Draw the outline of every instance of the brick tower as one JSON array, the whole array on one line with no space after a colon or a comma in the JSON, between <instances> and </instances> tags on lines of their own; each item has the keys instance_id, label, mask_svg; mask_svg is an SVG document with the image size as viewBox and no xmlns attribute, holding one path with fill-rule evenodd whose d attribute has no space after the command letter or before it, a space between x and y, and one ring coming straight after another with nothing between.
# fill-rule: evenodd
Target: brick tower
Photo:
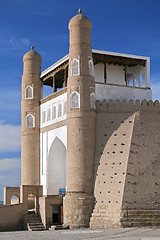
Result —
<instances>
[{"instance_id":1,"label":"brick tower","mask_svg":"<svg viewBox=\"0 0 160 240\"><path fill-rule=\"evenodd\" d=\"M67 130L67 190L64 202L64 225L68 225L72 228L81 227L88 227L94 203L93 188L93 172L94 158L95 136L95 92L94 94L95 87L93 63L91 45L91 31L92 25L89 19L81 13L79 9L79 14L72 18L69 23L70 37L69 62L69 74L67 92L67 100L68 98L67 114L68 121Z\"/></svg>"},{"instance_id":2,"label":"brick tower","mask_svg":"<svg viewBox=\"0 0 160 240\"><path fill-rule=\"evenodd\" d=\"M39 103L41 96L42 84L40 80L41 66L42 59L40 55L35 51L33 46L32 50L26 53L23 58L24 66L23 70L22 83L22 88L21 111L21 185L40 185L40 107Z\"/></svg>"}]
</instances>

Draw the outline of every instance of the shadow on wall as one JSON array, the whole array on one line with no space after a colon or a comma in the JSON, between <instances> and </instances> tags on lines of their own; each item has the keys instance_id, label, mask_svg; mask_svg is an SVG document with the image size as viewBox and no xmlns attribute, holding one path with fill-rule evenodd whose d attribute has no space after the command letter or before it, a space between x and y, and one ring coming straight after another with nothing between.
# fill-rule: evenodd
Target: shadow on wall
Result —
<instances>
[{"instance_id":1,"label":"shadow on wall","mask_svg":"<svg viewBox=\"0 0 160 240\"><path fill-rule=\"evenodd\" d=\"M134 113L99 113L97 114L96 123L96 139L95 158L94 179L94 185L95 187L95 182L97 177L98 167L99 169L101 164L105 166L107 166L111 158L115 158L113 159L119 158L118 155L124 153L127 146L126 145L127 132L127 128L130 127L132 123L129 117L133 117ZM114 161L112 164L115 165ZM118 164L121 162L117 163Z\"/></svg>"}]
</instances>

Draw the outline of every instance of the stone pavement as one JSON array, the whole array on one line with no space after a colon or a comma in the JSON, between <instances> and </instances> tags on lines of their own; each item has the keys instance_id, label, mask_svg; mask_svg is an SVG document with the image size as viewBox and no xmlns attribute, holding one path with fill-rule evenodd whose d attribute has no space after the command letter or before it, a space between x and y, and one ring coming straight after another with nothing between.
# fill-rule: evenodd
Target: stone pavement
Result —
<instances>
[{"instance_id":1,"label":"stone pavement","mask_svg":"<svg viewBox=\"0 0 160 240\"><path fill-rule=\"evenodd\" d=\"M92 229L70 230L49 231L35 232L21 231L17 232L0 232L0 240L53 240L160 240L160 228L125 228L113 229L109 228L111 229L100 230L102 229L92 230Z\"/></svg>"}]
</instances>

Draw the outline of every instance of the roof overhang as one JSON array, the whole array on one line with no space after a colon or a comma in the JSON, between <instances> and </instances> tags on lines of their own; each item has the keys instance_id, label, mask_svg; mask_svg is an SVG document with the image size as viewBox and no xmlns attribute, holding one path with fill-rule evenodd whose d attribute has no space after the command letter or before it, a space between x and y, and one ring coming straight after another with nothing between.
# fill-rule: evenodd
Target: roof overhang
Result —
<instances>
[{"instance_id":1,"label":"roof overhang","mask_svg":"<svg viewBox=\"0 0 160 240\"><path fill-rule=\"evenodd\" d=\"M147 65L146 64L146 61L150 61L150 59L149 57L133 55L129 54L125 54L114 52L105 51L92 49L92 53L94 64L96 64L100 62L106 62L109 64L114 64L131 66L135 66L139 64L143 66ZM40 76L44 83L45 81L47 86L48 85L46 80L54 76L58 71L63 70L68 66L69 58L69 54L68 54L52 65L41 73L41 76Z\"/></svg>"}]
</instances>

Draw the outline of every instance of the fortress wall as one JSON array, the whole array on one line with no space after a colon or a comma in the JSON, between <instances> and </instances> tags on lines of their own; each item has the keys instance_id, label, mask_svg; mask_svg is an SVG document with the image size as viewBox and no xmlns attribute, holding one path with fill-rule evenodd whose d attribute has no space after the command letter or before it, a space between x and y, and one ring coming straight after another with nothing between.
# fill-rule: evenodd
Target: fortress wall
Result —
<instances>
[{"instance_id":1,"label":"fortress wall","mask_svg":"<svg viewBox=\"0 0 160 240\"><path fill-rule=\"evenodd\" d=\"M122 208L124 209L128 207L132 209L138 208L147 209L156 209L160 208L160 155L160 112L137 112L136 114L134 127L129 157L125 185Z\"/></svg>"},{"instance_id":2,"label":"fortress wall","mask_svg":"<svg viewBox=\"0 0 160 240\"><path fill-rule=\"evenodd\" d=\"M160 150L159 146L160 140L160 127L158 126L160 121L160 105L158 101L154 102L150 101L148 102L144 101L140 104L138 100L134 105L132 99L128 105L124 99L120 105L120 101L116 101L115 105L111 99L107 105L106 101L96 103L97 108L96 123L96 139L95 156L94 179L94 191L96 202L91 221L91 227L93 227L101 221L100 227L120 225L120 219L121 209L129 207L150 208L160 205L158 189L160 183L158 180L158 172L160 172Z\"/></svg>"},{"instance_id":3,"label":"fortress wall","mask_svg":"<svg viewBox=\"0 0 160 240\"><path fill-rule=\"evenodd\" d=\"M0 206L0 231L3 231L20 230L24 229L24 214L27 213L27 210L25 205L21 203L20 204L10 205L8 205Z\"/></svg>"},{"instance_id":4,"label":"fortress wall","mask_svg":"<svg viewBox=\"0 0 160 240\"><path fill-rule=\"evenodd\" d=\"M95 160L95 166L94 170L95 186L94 192L96 200L96 205L95 207L99 213L99 209L106 207L106 225L118 225L120 217L120 211L122 203L123 197L123 193L125 182L126 172L128 160L131 139L134 122L135 114L133 113L100 113L100 111L97 115L96 124L96 137Z\"/></svg>"}]
</instances>

